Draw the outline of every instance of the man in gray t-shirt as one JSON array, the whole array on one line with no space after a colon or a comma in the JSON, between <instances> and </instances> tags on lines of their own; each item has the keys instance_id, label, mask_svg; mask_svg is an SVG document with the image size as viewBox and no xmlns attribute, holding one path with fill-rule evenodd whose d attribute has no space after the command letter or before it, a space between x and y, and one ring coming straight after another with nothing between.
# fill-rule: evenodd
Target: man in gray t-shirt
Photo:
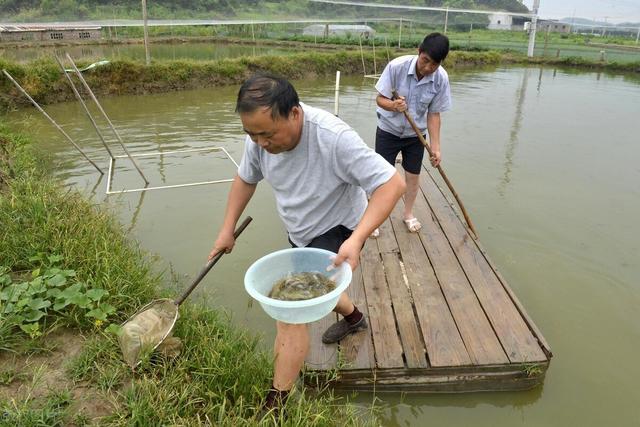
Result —
<instances>
[{"instance_id":1,"label":"man in gray t-shirt","mask_svg":"<svg viewBox=\"0 0 640 427\"><path fill-rule=\"evenodd\" d=\"M235 225L252 196L259 181L266 179L274 190L278 212L285 225L291 245L295 247L316 247L330 250L337 253L334 263L348 262L354 270L357 266L361 249L366 239L388 216L405 189L404 181L394 168L365 144L355 131L341 120L327 112L300 103L296 91L288 81L271 75L256 75L245 82L239 92L236 107L247 135L243 157L230 191L224 221L210 258L222 251L230 252L235 242L233 235ZM267 409L281 405L285 400L301 369L309 347L309 337L306 325L277 323L273 385L264 403ZM347 335L367 328L367 321L344 292L334 310L345 317L327 329L322 338L325 343L337 342ZM367 194L372 195L367 203Z\"/></svg>"}]
</instances>

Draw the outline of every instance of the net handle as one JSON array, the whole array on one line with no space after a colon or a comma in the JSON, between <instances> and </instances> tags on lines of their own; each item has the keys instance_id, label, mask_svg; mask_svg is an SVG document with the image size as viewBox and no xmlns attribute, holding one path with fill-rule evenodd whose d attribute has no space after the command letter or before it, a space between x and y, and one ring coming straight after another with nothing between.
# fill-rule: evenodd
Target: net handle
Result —
<instances>
[{"instance_id":1,"label":"net handle","mask_svg":"<svg viewBox=\"0 0 640 427\"><path fill-rule=\"evenodd\" d=\"M225 251L222 251L215 256L205 265L188 289L176 300L175 299L175 304L179 306L192 292L211 269L218 261L224 255ZM249 224L252 220L251 216L245 217L245 219L235 231L234 233L234 237L236 240L239 236Z\"/></svg>"}]
</instances>

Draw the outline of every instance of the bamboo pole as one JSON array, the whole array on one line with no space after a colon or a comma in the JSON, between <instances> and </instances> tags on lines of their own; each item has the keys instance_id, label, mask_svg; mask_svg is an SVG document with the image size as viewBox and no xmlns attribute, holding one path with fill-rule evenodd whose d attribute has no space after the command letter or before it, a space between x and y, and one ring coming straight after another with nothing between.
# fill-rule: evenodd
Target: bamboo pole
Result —
<instances>
[{"instance_id":1,"label":"bamboo pole","mask_svg":"<svg viewBox=\"0 0 640 427\"><path fill-rule=\"evenodd\" d=\"M364 56L362 44L362 37L360 34L359 39L359 41L361 57L363 68L363 76L366 76L366 69Z\"/></svg>"},{"instance_id":2,"label":"bamboo pole","mask_svg":"<svg viewBox=\"0 0 640 427\"><path fill-rule=\"evenodd\" d=\"M437 168L444 181L456 200L474 238L477 239L477 233L469 216L462 202L441 166L439 164ZM433 153L428 143L407 110L403 111L404 115L419 139L426 149L430 157L432 157ZM394 99L399 98L395 89L392 93Z\"/></svg>"},{"instance_id":3,"label":"bamboo pole","mask_svg":"<svg viewBox=\"0 0 640 427\"><path fill-rule=\"evenodd\" d=\"M64 67L60 59L57 55L53 55L60 68L70 85L77 99L81 104L86 114L93 126L103 145L107 151L111 159L115 158L113 154L109 148L100 130L90 112L83 99L80 95L75 85L69 76Z\"/></svg>"},{"instance_id":4,"label":"bamboo pole","mask_svg":"<svg viewBox=\"0 0 640 427\"><path fill-rule=\"evenodd\" d=\"M334 108L334 114L337 118L339 115L339 99L340 79L340 71L336 71L335 93Z\"/></svg>"},{"instance_id":5,"label":"bamboo pole","mask_svg":"<svg viewBox=\"0 0 640 427\"><path fill-rule=\"evenodd\" d=\"M149 184L149 182L127 149L123 141L96 97L79 70L70 55L66 52L66 57L71 64L76 74L103 116L116 137L121 146L147 185Z\"/></svg>"},{"instance_id":6,"label":"bamboo pole","mask_svg":"<svg viewBox=\"0 0 640 427\"><path fill-rule=\"evenodd\" d=\"M87 161L91 163L102 176L104 173L82 150L71 138L40 106L14 79L7 71L3 69L2 71L7 78L14 84L23 95L29 99L29 100L58 130L83 156Z\"/></svg>"},{"instance_id":7,"label":"bamboo pole","mask_svg":"<svg viewBox=\"0 0 640 427\"><path fill-rule=\"evenodd\" d=\"M148 41L148 22L147 9L146 0L142 0L143 23L144 44L145 50L145 57L146 65L149 66L150 64L149 39Z\"/></svg>"}]
</instances>

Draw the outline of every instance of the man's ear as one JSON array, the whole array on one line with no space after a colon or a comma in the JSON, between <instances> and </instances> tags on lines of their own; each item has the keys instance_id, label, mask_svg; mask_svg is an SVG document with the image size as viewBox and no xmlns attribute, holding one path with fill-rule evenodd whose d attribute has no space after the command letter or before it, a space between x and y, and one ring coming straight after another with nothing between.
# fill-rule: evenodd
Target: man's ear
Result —
<instances>
[{"instance_id":1,"label":"man's ear","mask_svg":"<svg viewBox=\"0 0 640 427\"><path fill-rule=\"evenodd\" d=\"M294 106L291 111L290 114L290 119L292 119L297 120L300 116L302 111L301 106Z\"/></svg>"}]
</instances>

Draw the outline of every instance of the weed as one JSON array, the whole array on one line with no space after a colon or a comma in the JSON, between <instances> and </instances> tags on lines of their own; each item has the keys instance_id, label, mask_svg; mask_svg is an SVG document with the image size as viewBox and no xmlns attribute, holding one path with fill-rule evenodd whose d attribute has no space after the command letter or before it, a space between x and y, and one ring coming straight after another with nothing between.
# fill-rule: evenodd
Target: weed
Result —
<instances>
[{"instance_id":1,"label":"weed","mask_svg":"<svg viewBox=\"0 0 640 427\"><path fill-rule=\"evenodd\" d=\"M32 350L45 346L47 334L57 325L65 323L85 330L88 335L79 354L68 365L67 378L101 392L100 399L108 401L110 414L99 422L111 425L211 425L234 426L274 425L272 418L258 419L262 399L271 385L272 361L270 356L259 349L257 337L233 325L228 315L188 303L180 306L181 315L173 333L184 342L182 353L175 360L153 355L133 372L123 362L115 335L95 327L90 312L107 304L115 307L115 312L103 309L106 319L119 322L141 305L157 296L161 276L153 271L147 256L137 247L126 240L124 232L109 213L98 209L78 194L64 191L50 178L40 172L29 150L0 126L0 146L7 149L10 157L0 158L0 171L11 177L6 187L0 189L0 264L5 266L2 272L2 308L13 304L12 314L24 316L21 323L42 325L30 331L44 334L31 340L24 332L16 343L29 342ZM71 412L71 395L65 391L52 393L36 400L34 390L43 391L42 368L34 368L32 382L20 384L25 396L8 402L0 402L1 425L68 425L75 419L78 425L87 418ZM362 421L355 408L326 390L315 395L300 389L287 405L288 418L279 424L319 426L361 425ZM0 322L0 333L12 337L11 329L2 328L5 322ZM2 381L11 381L17 377L8 372Z\"/></svg>"},{"instance_id":2,"label":"weed","mask_svg":"<svg viewBox=\"0 0 640 427\"><path fill-rule=\"evenodd\" d=\"M522 369L526 376L529 377L536 377L540 376L543 372L541 365L534 363L526 363L523 367Z\"/></svg>"}]
</instances>

